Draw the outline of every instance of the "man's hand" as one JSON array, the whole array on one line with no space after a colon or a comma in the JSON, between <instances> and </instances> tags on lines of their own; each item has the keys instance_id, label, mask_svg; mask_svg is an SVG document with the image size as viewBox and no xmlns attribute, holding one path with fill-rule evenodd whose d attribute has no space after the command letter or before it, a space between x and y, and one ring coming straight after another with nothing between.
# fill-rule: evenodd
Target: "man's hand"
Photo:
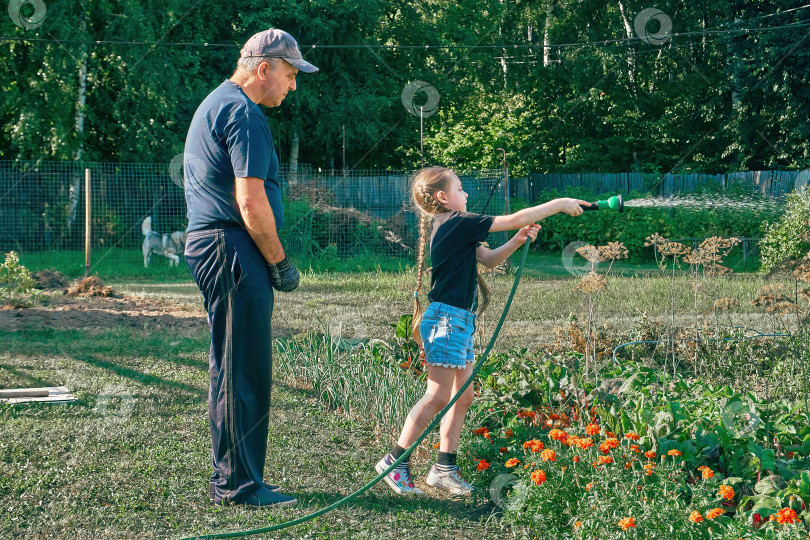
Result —
<instances>
[{"instance_id":1,"label":"man's hand","mask_svg":"<svg viewBox=\"0 0 810 540\"><path fill-rule=\"evenodd\" d=\"M277 263L268 263L268 267L270 272L270 278L273 288L281 292L290 292L296 289L299 284L299 274L296 268L285 258Z\"/></svg>"}]
</instances>

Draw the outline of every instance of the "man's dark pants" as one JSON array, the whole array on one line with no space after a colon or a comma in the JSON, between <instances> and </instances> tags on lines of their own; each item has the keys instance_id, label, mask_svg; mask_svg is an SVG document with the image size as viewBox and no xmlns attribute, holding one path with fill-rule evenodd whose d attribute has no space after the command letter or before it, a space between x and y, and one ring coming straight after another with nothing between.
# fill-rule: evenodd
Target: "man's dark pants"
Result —
<instances>
[{"instance_id":1,"label":"man's dark pants","mask_svg":"<svg viewBox=\"0 0 810 540\"><path fill-rule=\"evenodd\" d=\"M266 262L248 233L239 226L189 232L184 256L203 295L211 334L209 406L209 417L214 471L210 479L210 489L215 501L239 502L261 487L267 446L272 368L271 321L273 302L273 291Z\"/></svg>"}]
</instances>

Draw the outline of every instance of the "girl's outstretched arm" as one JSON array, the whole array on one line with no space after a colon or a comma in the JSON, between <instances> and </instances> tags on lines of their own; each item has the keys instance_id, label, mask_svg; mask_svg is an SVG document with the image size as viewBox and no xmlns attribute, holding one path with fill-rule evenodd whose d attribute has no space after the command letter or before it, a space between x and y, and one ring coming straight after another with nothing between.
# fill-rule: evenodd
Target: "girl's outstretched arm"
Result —
<instances>
[{"instance_id":1,"label":"girl's outstretched arm","mask_svg":"<svg viewBox=\"0 0 810 540\"><path fill-rule=\"evenodd\" d=\"M537 206L527 208L511 214L502 216L496 216L490 228L490 232L516 230L541 220L551 215L559 213L565 213L572 216L578 216L582 214L584 210L579 206L582 204L590 206L589 202L583 200L568 198L559 198Z\"/></svg>"},{"instance_id":2,"label":"girl's outstretched arm","mask_svg":"<svg viewBox=\"0 0 810 540\"><path fill-rule=\"evenodd\" d=\"M540 225L536 224L532 224L520 229L511 239L501 246L493 250L491 250L483 246L479 246L476 251L477 258L480 263L489 268L494 268L503 263L506 259L523 245L527 237L531 238L532 243L535 240L540 229Z\"/></svg>"}]
</instances>

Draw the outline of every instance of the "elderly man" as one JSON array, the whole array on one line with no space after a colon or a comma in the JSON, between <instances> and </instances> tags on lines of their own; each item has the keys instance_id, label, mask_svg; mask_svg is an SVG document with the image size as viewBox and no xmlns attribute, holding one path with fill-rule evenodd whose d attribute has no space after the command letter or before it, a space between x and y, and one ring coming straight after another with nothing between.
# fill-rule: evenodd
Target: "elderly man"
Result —
<instances>
[{"instance_id":1,"label":"elderly man","mask_svg":"<svg viewBox=\"0 0 810 540\"><path fill-rule=\"evenodd\" d=\"M288 293L298 286L299 274L286 257L277 233L284 223L278 174L278 161L267 119L258 104L277 108L290 91L296 90L296 73L315 73L319 69L304 60L294 38L282 30L270 29L252 36L242 48L236 71L205 98L192 119L185 144L184 169L189 222L185 258L203 295L211 334L209 408L213 471L209 484L209 497L216 504L238 504L251 506L294 505L297 500L276 491L279 487L263 482L268 433L272 364L271 321L274 289Z\"/></svg>"}]
</instances>

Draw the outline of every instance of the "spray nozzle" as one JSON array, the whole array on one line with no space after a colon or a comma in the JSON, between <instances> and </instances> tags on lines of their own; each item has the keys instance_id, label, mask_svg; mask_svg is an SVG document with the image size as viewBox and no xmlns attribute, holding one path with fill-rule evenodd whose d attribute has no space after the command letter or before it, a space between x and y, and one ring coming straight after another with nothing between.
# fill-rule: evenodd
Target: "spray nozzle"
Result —
<instances>
[{"instance_id":1,"label":"spray nozzle","mask_svg":"<svg viewBox=\"0 0 810 540\"><path fill-rule=\"evenodd\" d=\"M613 210L621 213L624 209L622 195L616 195L618 196L613 196L606 200L597 201L590 204L590 206L580 205L585 211L602 210Z\"/></svg>"}]
</instances>

